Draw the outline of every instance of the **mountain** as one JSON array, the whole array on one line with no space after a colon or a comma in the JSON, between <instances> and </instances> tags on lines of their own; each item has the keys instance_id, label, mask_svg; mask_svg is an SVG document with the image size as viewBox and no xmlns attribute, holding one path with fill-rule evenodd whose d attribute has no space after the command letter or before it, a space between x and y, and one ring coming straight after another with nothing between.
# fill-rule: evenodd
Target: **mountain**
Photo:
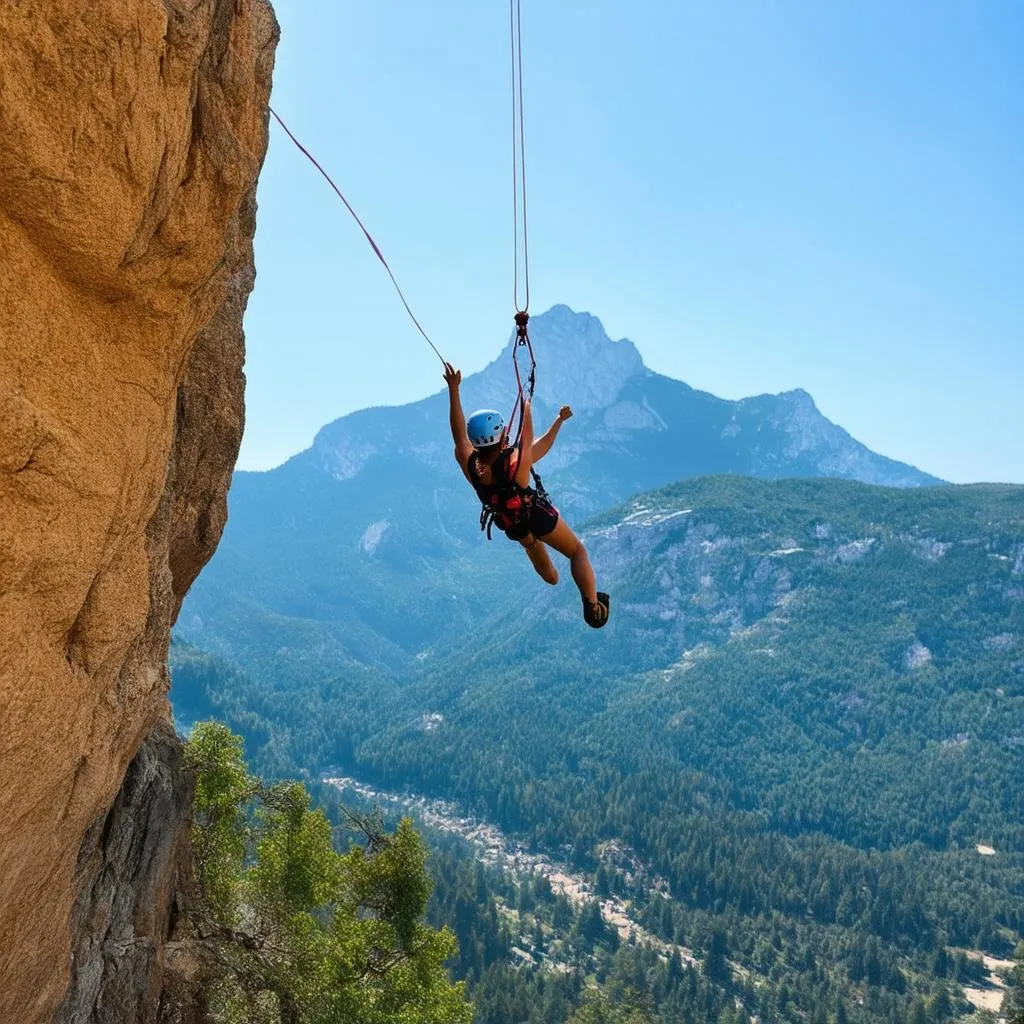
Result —
<instances>
[{"instance_id":1,"label":"mountain","mask_svg":"<svg viewBox=\"0 0 1024 1024\"><path fill-rule=\"evenodd\" d=\"M286 665L293 661L400 667L451 632L472 628L474 600L524 584L522 556L502 538L483 544L476 526L476 501L452 459L445 392L404 407L367 409L344 417L321 430L311 447L269 473L236 473L230 497L230 517L218 554L190 594L178 624L178 636L247 664ZM610 341L597 318L559 305L530 322L538 362L536 408L540 431L564 401L576 410L541 469L558 505L574 524L639 492L697 475L727 473L767 478L829 476L909 488L937 484L936 478L871 452L820 414L802 390L729 402L648 370L631 341ZM512 403L512 341L498 359L463 383L466 411L486 405L508 410Z\"/></svg>"},{"instance_id":2,"label":"mountain","mask_svg":"<svg viewBox=\"0 0 1024 1024\"><path fill-rule=\"evenodd\" d=\"M699 474L732 473L768 478L808 476L836 477L898 487L933 485L942 482L914 468L873 453L819 413L810 395L799 390L729 402L647 369L632 341L610 341L598 319L560 304L530 321L531 340L537 360L536 425L540 432L562 404L573 405L577 418L565 429L544 468L560 477L562 503L576 514L588 514L608 507L633 493ZM294 458L301 465L322 470L340 482L356 478L367 468L394 460L414 459L436 470L450 469L451 445L446 428L447 400L444 391L404 407L365 410L342 418L320 430L311 448ZM510 411L514 397L512 359L514 337L498 358L462 384L466 414L481 406Z\"/></svg>"},{"instance_id":3,"label":"mountain","mask_svg":"<svg viewBox=\"0 0 1024 1024\"><path fill-rule=\"evenodd\" d=\"M948 1021L960 1011L946 987L968 982L968 968L950 966L969 949L1006 956L1024 932L1024 490L997 486L895 489L824 479L770 481L723 476L684 481L636 497L588 522L583 535L614 596L614 620L596 634L578 623L576 603L557 588L507 588L471 628L451 630L398 674L342 665L330 676L306 663L238 671L194 650L177 654L174 687L183 717L216 714L245 733L256 761L272 772L339 770L384 790L445 799L516 836L527 850L552 852L579 871L616 874L607 851L629 866L615 876L650 929L663 940L707 945L720 932L736 977L750 982L736 997L765 1020L805 1021L812 1007L844 1005L852 1021L912 1020L917 1002L930 1008L925 1020ZM657 899L628 881L639 872L660 880ZM762 1002L777 986L779 1005Z\"/></svg>"},{"instance_id":4,"label":"mountain","mask_svg":"<svg viewBox=\"0 0 1024 1024\"><path fill-rule=\"evenodd\" d=\"M1024 488L996 487L884 490L851 483L814 480L769 483L740 478L706 478L641 496L591 523L584 536L615 597L616 619L597 636L573 628L574 613L548 589L513 605L485 640L471 635L421 661L421 681L401 691L384 728L362 747L362 757L392 784L435 779L445 793L479 801L488 787L472 766L501 760L510 775L530 779L536 803L554 766L599 759L639 771L656 749L666 765L729 783L732 800L784 832L820 831L863 848L920 843L943 849L998 833L1002 845L1024 855L1024 556ZM794 761L816 778L805 805ZM451 747L473 752L469 758L450 757ZM425 715L445 726L423 731Z\"/></svg>"},{"instance_id":5,"label":"mountain","mask_svg":"<svg viewBox=\"0 0 1024 1024\"><path fill-rule=\"evenodd\" d=\"M859 846L899 846L917 842L939 849L994 840L1024 856L1024 531L1024 488L994 486L886 490L838 480L762 481L722 476L688 481L634 499L590 523L583 535L614 596L614 618L597 634L578 625L576 603L554 588L510 589L496 596L487 620L421 651L412 668L398 675L339 663L328 677L305 662L274 678L284 700L299 704L281 715L295 726L293 761L310 769L337 759L343 746L350 761L391 785L417 785L498 811L510 779L530 780L535 810L518 821L557 822L563 815L539 812L546 781L576 763L580 778L608 779L597 767L603 760L639 771L649 758L729 784L729 797L787 834L817 830ZM817 779L807 796L796 796L794 759ZM259 670L228 685L235 695L262 689ZM317 722L318 741L301 730Z\"/></svg>"}]
</instances>

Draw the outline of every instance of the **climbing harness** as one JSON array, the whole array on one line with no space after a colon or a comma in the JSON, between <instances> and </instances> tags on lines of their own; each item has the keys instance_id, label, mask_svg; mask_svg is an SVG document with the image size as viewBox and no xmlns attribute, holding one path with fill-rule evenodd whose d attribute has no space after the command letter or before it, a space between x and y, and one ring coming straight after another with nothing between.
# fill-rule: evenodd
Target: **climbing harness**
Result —
<instances>
[{"instance_id":1,"label":"climbing harness","mask_svg":"<svg viewBox=\"0 0 1024 1024\"><path fill-rule=\"evenodd\" d=\"M534 508L543 503L555 510L548 494L538 474L530 468L535 487L522 489L513 480L507 489L508 495L504 500L499 498L488 504L482 503L480 518L480 529L484 531L488 540L492 540L492 528L496 523L500 529L505 531L519 525L531 515Z\"/></svg>"},{"instance_id":2,"label":"climbing harness","mask_svg":"<svg viewBox=\"0 0 1024 1024\"><path fill-rule=\"evenodd\" d=\"M481 481L477 468L475 455L471 457L468 466L474 489L481 501L480 527L490 541L492 528L496 524L503 532L517 525L530 514L532 506L532 495L518 486L511 473L511 458L515 448L503 451L491 468L494 482L486 485Z\"/></svg>"},{"instance_id":3,"label":"climbing harness","mask_svg":"<svg viewBox=\"0 0 1024 1024\"><path fill-rule=\"evenodd\" d=\"M313 165L317 169L337 195L356 222L385 269L406 311L419 332L443 364L447 365L446 361L425 331L414 314L401 289L395 276L381 250L356 212L334 181L312 154L298 139L272 107L267 108L289 138L299 150Z\"/></svg>"},{"instance_id":4,"label":"climbing harness","mask_svg":"<svg viewBox=\"0 0 1024 1024\"><path fill-rule=\"evenodd\" d=\"M531 467L531 475L536 487L524 489L517 484L511 472L511 458L516 448L507 448L498 458L491 469L494 483L484 484L480 479L476 464L476 456L471 456L468 466L471 482L481 502L480 527L485 533L488 540L492 540L492 529L495 524L504 532L527 521L538 505L554 508L539 476Z\"/></svg>"}]
</instances>

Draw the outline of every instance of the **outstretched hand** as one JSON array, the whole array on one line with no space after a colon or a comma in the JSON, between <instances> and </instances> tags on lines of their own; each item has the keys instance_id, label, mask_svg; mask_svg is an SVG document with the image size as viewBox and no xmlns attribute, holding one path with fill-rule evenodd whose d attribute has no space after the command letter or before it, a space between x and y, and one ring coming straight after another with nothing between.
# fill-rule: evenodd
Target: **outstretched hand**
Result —
<instances>
[{"instance_id":1,"label":"outstretched hand","mask_svg":"<svg viewBox=\"0 0 1024 1024\"><path fill-rule=\"evenodd\" d=\"M563 405L559 411L558 416L559 420L563 422L567 420L573 416L573 409L568 405Z\"/></svg>"},{"instance_id":2,"label":"outstretched hand","mask_svg":"<svg viewBox=\"0 0 1024 1024\"><path fill-rule=\"evenodd\" d=\"M453 367L451 363L445 362L445 366L444 379L449 388L458 387L461 383L461 372Z\"/></svg>"}]
</instances>

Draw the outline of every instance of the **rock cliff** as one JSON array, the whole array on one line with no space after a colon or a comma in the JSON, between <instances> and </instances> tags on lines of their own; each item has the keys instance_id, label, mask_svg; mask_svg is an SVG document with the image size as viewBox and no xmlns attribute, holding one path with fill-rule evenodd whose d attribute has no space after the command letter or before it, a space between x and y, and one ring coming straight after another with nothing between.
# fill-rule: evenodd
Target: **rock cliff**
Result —
<instances>
[{"instance_id":1,"label":"rock cliff","mask_svg":"<svg viewBox=\"0 0 1024 1024\"><path fill-rule=\"evenodd\" d=\"M158 1011L187 800L168 728L166 656L170 631L185 592L218 542L243 419L241 314L253 282L255 184L267 143L267 108L277 27L267 0L52 0L0 5L0 608L0 936L0 1021L151 1021Z\"/></svg>"}]
</instances>

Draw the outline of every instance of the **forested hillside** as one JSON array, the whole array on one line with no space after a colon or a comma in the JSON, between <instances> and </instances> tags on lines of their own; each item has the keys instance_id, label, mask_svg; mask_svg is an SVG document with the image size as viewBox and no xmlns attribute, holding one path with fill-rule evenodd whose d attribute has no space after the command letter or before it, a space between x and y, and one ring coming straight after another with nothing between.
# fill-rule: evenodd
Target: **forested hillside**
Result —
<instances>
[{"instance_id":1,"label":"forested hillside","mask_svg":"<svg viewBox=\"0 0 1024 1024\"><path fill-rule=\"evenodd\" d=\"M835 481L779 481L712 477L641 496L591 523L585 533L595 562L613 595L613 622L597 635L580 626L575 599L537 584L524 567L490 622L457 631L421 652L413 670L348 668L326 678L314 662L240 669L183 646L175 654L175 702L181 721L214 712L245 734L258 766L273 774L338 769L386 788L446 797L537 849L558 851L574 869L615 880L618 869L600 853L612 841L626 846L650 874L665 879L669 898L639 898L646 927L661 940L704 947L719 933L734 975L787 988L776 1019L797 1021L843 1004L849 1020L908 1020L917 1003L935 1020L951 1019L957 979L970 981L965 949L1006 956L1024 928L1024 491L998 487L889 490Z\"/></svg>"}]
</instances>

